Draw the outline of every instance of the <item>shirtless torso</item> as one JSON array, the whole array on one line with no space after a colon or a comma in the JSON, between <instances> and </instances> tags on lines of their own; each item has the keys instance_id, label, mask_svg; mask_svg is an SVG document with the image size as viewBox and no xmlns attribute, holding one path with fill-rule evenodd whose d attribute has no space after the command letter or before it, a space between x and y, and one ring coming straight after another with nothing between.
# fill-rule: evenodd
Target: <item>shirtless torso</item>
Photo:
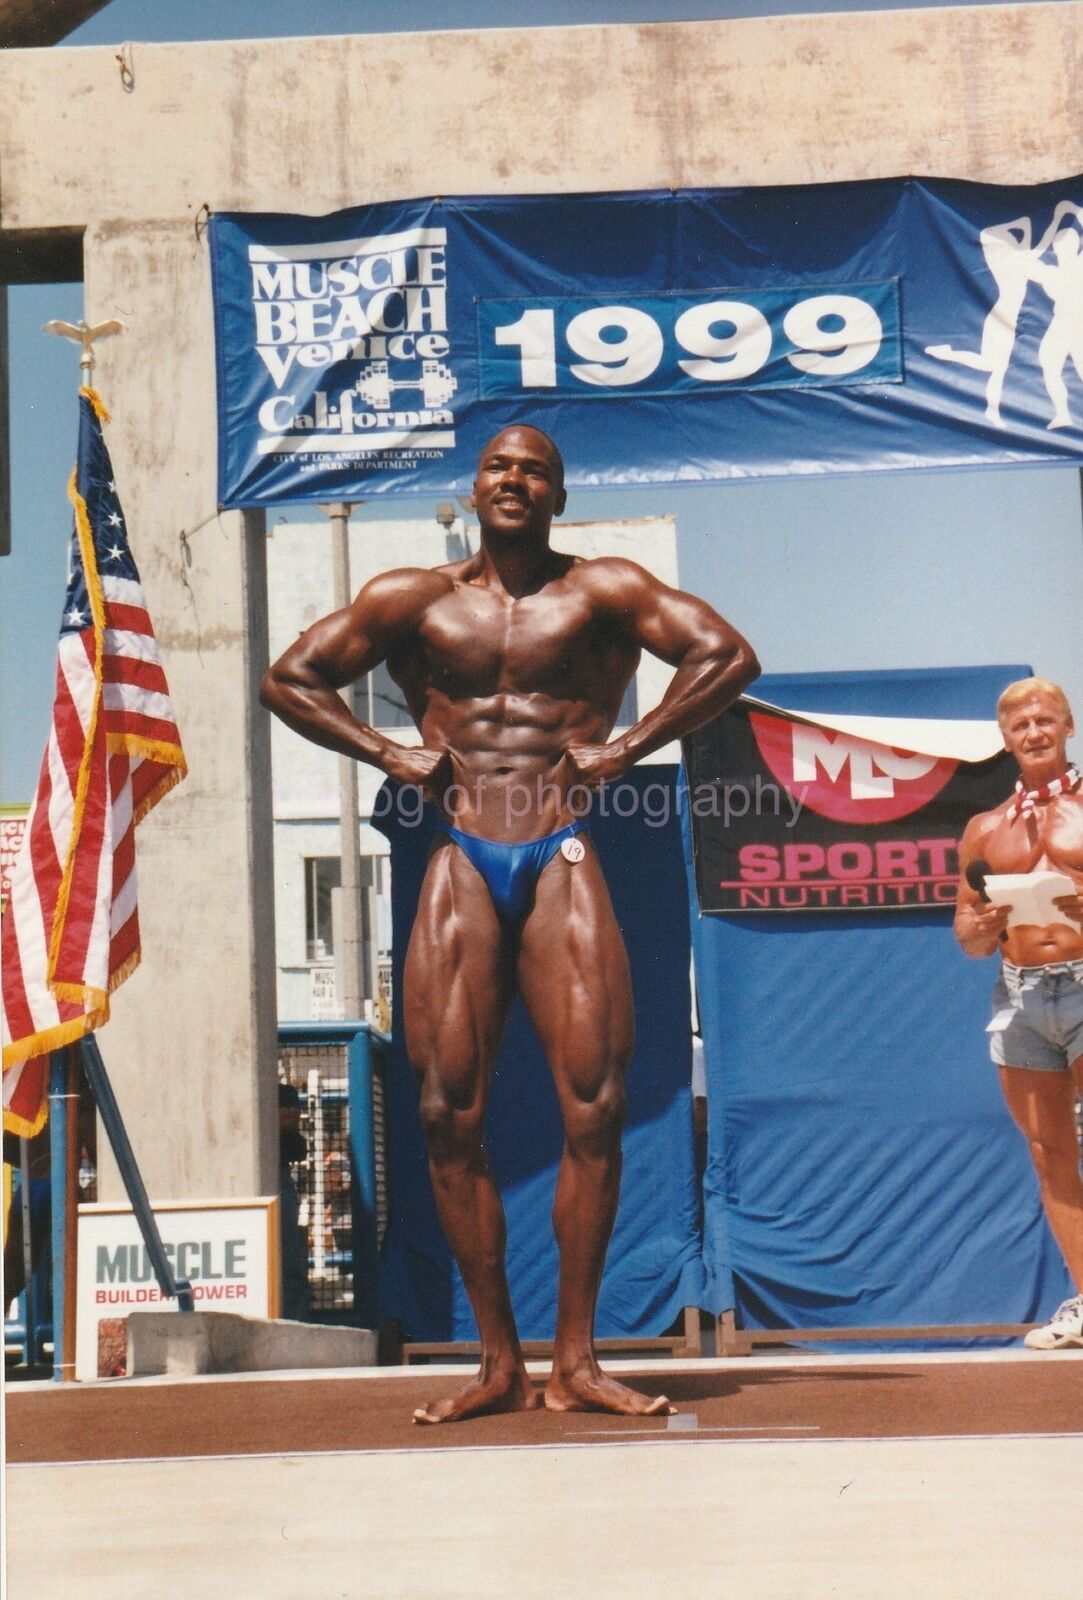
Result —
<instances>
[{"instance_id":1,"label":"shirtless torso","mask_svg":"<svg viewBox=\"0 0 1083 1600\"><path fill-rule=\"evenodd\" d=\"M461 830L504 842L526 841L568 822L567 792L581 774L568 750L602 746L612 729L625 690L638 664L640 650L626 624L656 585L628 561L600 559L588 562L552 552L534 592L515 597L489 583L481 555L430 573L395 572L369 586L369 601L381 607L407 595L411 616L409 630L387 653L388 670L403 692L427 749L446 752L444 765L424 775L443 814ZM637 748L637 757L653 748L648 738Z\"/></svg>"},{"instance_id":2,"label":"shirtless torso","mask_svg":"<svg viewBox=\"0 0 1083 1600\"><path fill-rule=\"evenodd\" d=\"M1047 1326L1030 1331L1025 1342L1037 1349L1083 1346L1083 1184L1075 1122L1075 1095L1083 1093L1083 790L1070 775L1065 744L1075 728L1063 692L1041 680L1023 680L1004 692L999 717L1005 745L1020 767L1020 783L1034 798L1022 807L1017 796L969 822L960 847L961 876L954 929L962 949L973 958L1001 953L1004 965L995 987L989 1045L1009 1110L1029 1145L1048 1222L1080 1295L1061 1307ZM1023 923L1008 927L1009 908L984 902L981 891L982 874L1025 873L1042 869L1060 870L1076 887L1054 901L1062 919L1043 926Z\"/></svg>"},{"instance_id":3,"label":"shirtless torso","mask_svg":"<svg viewBox=\"0 0 1083 1600\"><path fill-rule=\"evenodd\" d=\"M595 1303L618 1198L625 1076L635 1031L627 960L597 858L587 837L550 853L551 838L585 810L593 788L619 779L636 761L715 716L758 674L749 645L704 602L668 588L631 561L581 561L549 548L550 521L564 509L563 466L555 445L541 432L523 425L497 434L480 456L474 496L482 537L477 555L434 571L401 569L370 582L349 608L315 625L268 671L263 700L301 734L425 790L453 835L438 832L421 891L404 973L405 1043L416 1074L436 1204L478 1322L482 1351L479 1375L455 1395L418 1410L414 1420L430 1423L537 1404L519 1346L504 1267L504 1215L484 1151L483 1126L491 1071L513 997L520 993L553 1073L566 1130L552 1217L561 1255L554 1360L544 1399L548 1407L656 1414L671 1409L663 1396L652 1401L600 1372L592 1345ZM383 661L405 696L424 743L408 750L357 721L335 691ZM662 703L616 739L608 738L643 648L676 668ZM505 865L530 855L529 873L513 894L504 895Z\"/></svg>"},{"instance_id":4,"label":"shirtless torso","mask_svg":"<svg viewBox=\"0 0 1083 1600\"><path fill-rule=\"evenodd\" d=\"M1015 874L1047 869L1065 872L1083 889L1083 795L1075 794L1054 797L1029 817L1009 818L1010 801L978 819L979 824L968 837L964 866L972 859L985 860L991 874ZM1017 966L1026 967L1083 959L1083 928L1060 922L1043 927L1024 924L1005 929L1005 938L997 944L1004 959Z\"/></svg>"}]
</instances>

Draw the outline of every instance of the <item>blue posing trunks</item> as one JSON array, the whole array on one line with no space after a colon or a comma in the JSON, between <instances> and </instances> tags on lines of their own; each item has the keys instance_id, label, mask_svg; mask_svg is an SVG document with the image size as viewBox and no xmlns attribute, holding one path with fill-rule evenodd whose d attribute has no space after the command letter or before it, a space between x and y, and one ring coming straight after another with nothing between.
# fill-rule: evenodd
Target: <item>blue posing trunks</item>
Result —
<instances>
[{"instance_id":1,"label":"blue posing trunks","mask_svg":"<svg viewBox=\"0 0 1083 1600\"><path fill-rule=\"evenodd\" d=\"M437 831L446 834L463 852L485 882L499 917L506 921L516 920L529 908L537 881L541 873L566 840L585 830L585 821L575 821L555 833L524 843L502 843L464 832L441 820L436 823Z\"/></svg>"}]
</instances>

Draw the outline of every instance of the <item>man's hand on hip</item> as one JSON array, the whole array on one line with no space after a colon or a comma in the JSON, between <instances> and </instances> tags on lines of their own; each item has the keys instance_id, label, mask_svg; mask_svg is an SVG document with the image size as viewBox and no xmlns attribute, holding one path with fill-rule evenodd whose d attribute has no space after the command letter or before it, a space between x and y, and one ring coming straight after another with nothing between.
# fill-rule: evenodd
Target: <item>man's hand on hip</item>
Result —
<instances>
[{"instance_id":1,"label":"man's hand on hip","mask_svg":"<svg viewBox=\"0 0 1083 1600\"><path fill-rule=\"evenodd\" d=\"M565 756L570 788L573 784L582 783L594 790L604 783L613 781L623 776L632 763L618 741L607 744L573 744L568 747Z\"/></svg>"},{"instance_id":2,"label":"man's hand on hip","mask_svg":"<svg viewBox=\"0 0 1083 1600\"><path fill-rule=\"evenodd\" d=\"M396 747L393 752L388 751L382 764L383 769L390 778L404 785L412 785L424 790L433 799L448 786L452 775L452 764L448 749L433 749L426 747Z\"/></svg>"}]
</instances>

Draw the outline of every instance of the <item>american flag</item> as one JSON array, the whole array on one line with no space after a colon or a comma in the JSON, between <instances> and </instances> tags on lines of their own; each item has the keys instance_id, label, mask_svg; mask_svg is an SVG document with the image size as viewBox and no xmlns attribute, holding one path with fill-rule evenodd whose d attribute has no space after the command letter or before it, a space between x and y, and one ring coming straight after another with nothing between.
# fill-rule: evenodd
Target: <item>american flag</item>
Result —
<instances>
[{"instance_id":1,"label":"american flag","mask_svg":"<svg viewBox=\"0 0 1083 1600\"><path fill-rule=\"evenodd\" d=\"M109 1018L109 995L137 967L140 957L134 827L187 772L169 694L127 534L100 422L108 418L95 391L81 389L78 462L69 491L75 510L69 575L59 639L55 694L50 735L2 921L3 1115L4 1129L31 1137L47 1120L47 1053L98 1028Z\"/></svg>"}]
</instances>

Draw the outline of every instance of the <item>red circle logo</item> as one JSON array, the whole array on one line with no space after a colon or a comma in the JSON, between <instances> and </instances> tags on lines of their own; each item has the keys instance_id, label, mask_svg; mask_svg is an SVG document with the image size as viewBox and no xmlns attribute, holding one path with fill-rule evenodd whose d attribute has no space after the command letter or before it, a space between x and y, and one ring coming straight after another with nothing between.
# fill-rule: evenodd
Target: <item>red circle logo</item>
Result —
<instances>
[{"instance_id":1,"label":"red circle logo","mask_svg":"<svg viewBox=\"0 0 1083 1600\"><path fill-rule=\"evenodd\" d=\"M774 778L816 814L841 822L875 824L897 820L922 808L944 788L960 764L958 759L927 756L876 743L812 724L798 723L752 711L748 716L759 751Z\"/></svg>"}]
</instances>

